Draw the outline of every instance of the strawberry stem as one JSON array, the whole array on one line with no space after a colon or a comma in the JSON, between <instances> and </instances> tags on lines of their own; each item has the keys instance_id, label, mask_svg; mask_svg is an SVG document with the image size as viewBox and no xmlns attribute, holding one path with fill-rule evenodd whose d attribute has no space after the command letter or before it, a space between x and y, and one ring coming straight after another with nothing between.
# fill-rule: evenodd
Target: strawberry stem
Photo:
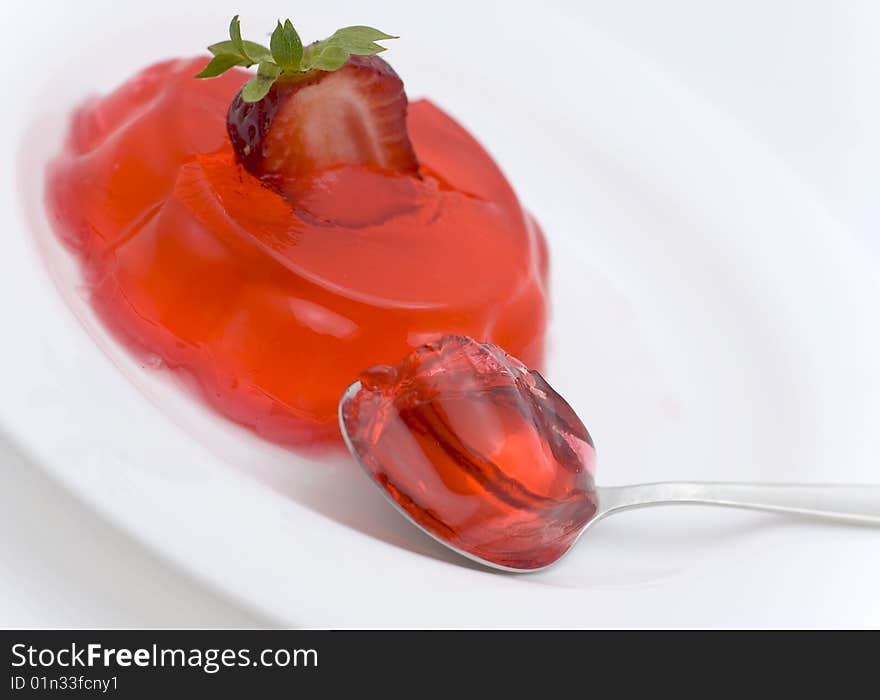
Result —
<instances>
[{"instance_id":1,"label":"strawberry stem","mask_svg":"<svg viewBox=\"0 0 880 700\"><path fill-rule=\"evenodd\" d=\"M279 77L314 70L335 71L342 67L352 55L371 56L387 50L376 42L398 38L368 26L352 26L339 29L331 36L304 47L299 35L290 20L279 21L270 38L270 47L242 39L239 16L232 17L229 28L229 39L211 45L207 48L213 55L212 59L195 78L209 78L219 76L234 67L248 67L258 64L257 74L245 86L242 92L242 100L249 103L260 101Z\"/></svg>"}]
</instances>

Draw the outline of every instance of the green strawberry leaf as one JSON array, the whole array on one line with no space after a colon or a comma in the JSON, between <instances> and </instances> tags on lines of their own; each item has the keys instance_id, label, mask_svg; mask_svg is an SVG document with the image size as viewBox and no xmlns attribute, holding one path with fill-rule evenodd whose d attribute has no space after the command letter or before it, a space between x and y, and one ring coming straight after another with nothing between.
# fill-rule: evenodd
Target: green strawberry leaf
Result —
<instances>
[{"instance_id":1,"label":"green strawberry leaf","mask_svg":"<svg viewBox=\"0 0 880 700\"><path fill-rule=\"evenodd\" d=\"M275 62L284 72L296 72L300 70L303 53L302 41L288 18L283 24L279 21L270 41L271 53Z\"/></svg>"},{"instance_id":2,"label":"green strawberry leaf","mask_svg":"<svg viewBox=\"0 0 880 700\"><path fill-rule=\"evenodd\" d=\"M277 64L265 61L259 64L258 70L256 76L246 83L242 90L241 95L242 100L247 103L257 102L265 96L280 74L281 70Z\"/></svg>"},{"instance_id":3,"label":"green strawberry leaf","mask_svg":"<svg viewBox=\"0 0 880 700\"><path fill-rule=\"evenodd\" d=\"M269 47L242 39L239 16L232 17L229 27L229 39L212 44L207 49L214 56L204 69L194 77L201 78L213 78L236 66L248 67L259 63L256 76L249 81L242 90L242 99L246 102L256 102L263 98L276 80L283 75L292 75L314 69L334 71L345 65L351 55L371 56L382 52L387 49L376 42L398 38L371 27L358 25L341 28L328 38L311 44L304 48L300 37L289 19L278 22L271 36Z\"/></svg>"},{"instance_id":4,"label":"green strawberry leaf","mask_svg":"<svg viewBox=\"0 0 880 700\"><path fill-rule=\"evenodd\" d=\"M258 63L262 60L268 59L272 57L271 51L266 47L258 43L243 39L242 43L244 47L251 64ZM239 55L234 43L230 40L225 40L206 47L213 55L226 54L235 54Z\"/></svg>"},{"instance_id":5,"label":"green strawberry leaf","mask_svg":"<svg viewBox=\"0 0 880 700\"><path fill-rule=\"evenodd\" d=\"M338 30L325 41L330 44L338 46L355 55L373 55L387 49L374 43L381 40L398 38L371 27L365 26L350 26Z\"/></svg>"},{"instance_id":6,"label":"green strawberry leaf","mask_svg":"<svg viewBox=\"0 0 880 700\"><path fill-rule=\"evenodd\" d=\"M242 65L246 59L234 54L226 54L222 53L214 56L205 68L194 77L199 78L209 78L218 76L235 66Z\"/></svg>"},{"instance_id":7,"label":"green strawberry leaf","mask_svg":"<svg viewBox=\"0 0 880 700\"><path fill-rule=\"evenodd\" d=\"M327 71L335 71L342 67L348 60L350 53L340 46L330 45L325 45L320 47L314 52L310 54L310 67L316 68Z\"/></svg>"},{"instance_id":8,"label":"green strawberry leaf","mask_svg":"<svg viewBox=\"0 0 880 700\"><path fill-rule=\"evenodd\" d=\"M235 15L230 22L229 31L230 39L238 54L242 56L247 56L241 35L239 16Z\"/></svg>"}]
</instances>

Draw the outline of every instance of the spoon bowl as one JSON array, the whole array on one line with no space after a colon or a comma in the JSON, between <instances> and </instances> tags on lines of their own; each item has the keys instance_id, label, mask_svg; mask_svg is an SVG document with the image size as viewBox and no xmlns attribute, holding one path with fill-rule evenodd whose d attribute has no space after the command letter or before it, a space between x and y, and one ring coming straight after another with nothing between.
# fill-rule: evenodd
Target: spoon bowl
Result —
<instances>
[{"instance_id":1,"label":"spoon bowl","mask_svg":"<svg viewBox=\"0 0 880 700\"><path fill-rule=\"evenodd\" d=\"M502 571L514 573L523 573L540 571L550 566L564 556L587 529L600 518L594 495L583 494L584 510L590 514L581 527L567 540L562 548L552 544L542 553L541 560L546 562L539 565L510 565L510 557L498 552L493 556L476 553L492 551L491 542L481 542L473 536L469 538L470 548L459 546L449 532L436 527L429 527L424 519L416 516L413 510L402 503L399 490L392 487L387 479L383 478L372 462L364 459L358 447L352 440L347 427L350 405L362 388L361 382L357 381L348 387L342 396L339 406L339 417L341 430L345 443L352 455L393 508L413 525L430 537L460 555L485 566Z\"/></svg>"},{"instance_id":2,"label":"spoon bowl","mask_svg":"<svg viewBox=\"0 0 880 700\"><path fill-rule=\"evenodd\" d=\"M518 570L535 570L553 562L566 551L598 510L594 482L595 451L589 432L571 408L542 378L497 347L460 336L449 336L417 349L395 367L379 366L361 373L361 381L348 389L340 405L340 418L348 445L375 482L417 524L458 549L503 567Z\"/></svg>"}]
</instances>

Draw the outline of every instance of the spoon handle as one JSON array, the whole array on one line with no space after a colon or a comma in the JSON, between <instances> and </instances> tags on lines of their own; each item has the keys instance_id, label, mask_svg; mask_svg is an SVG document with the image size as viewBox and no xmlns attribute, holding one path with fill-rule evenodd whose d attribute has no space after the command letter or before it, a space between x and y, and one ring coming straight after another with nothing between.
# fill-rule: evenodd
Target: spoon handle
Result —
<instances>
[{"instance_id":1,"label":"spoon handle","mask_svg":"<svg viewBox=\"0 0 880 700\"><path fill-rule=\"evenodd\" d=\"M669 482L615 487L602 487L597 490L599 501L598 518L618 511L648 506L681 504L714 505L783 513L862 524L880 525L880 485L817 485L704 482Z\"/></svg>"}]
</instances>

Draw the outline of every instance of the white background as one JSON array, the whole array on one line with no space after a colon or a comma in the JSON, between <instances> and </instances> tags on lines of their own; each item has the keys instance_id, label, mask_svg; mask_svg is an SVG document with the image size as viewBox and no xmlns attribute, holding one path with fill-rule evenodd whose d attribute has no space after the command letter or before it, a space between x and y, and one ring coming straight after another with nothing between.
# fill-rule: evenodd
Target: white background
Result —
<instances>
[{"instance_id":1,"label":"white background","mask_svg":"<svg viewBox=\"0 0 880 700\"><path fill-rule=\"evenodd\" d=\"M880 83L880 3L869 0L805 0L741 0L734 2L623 0L608 1L560 0L538 4L497 3L496 24L487 26L485 50L491 50L491 31L522 31L524 42L553 39L531 35L541 21L530 13L555 12L584 18L596 29L634 51L708 101L726 111L783 160L843 225L871 244L872 250L880 256L880 209L876 204L877 164L880 159L880 99L877 88ZM0 626L244 626L267 624L177 572L111 528L17 454L0 447ZM42 21L71 23L72 29L86 30L98 4L80 3L47 7ZM35 41L39 33L33 28L20 28ZM438 12L438 5L424 3L424 12ZM408 13L420 4L406 3ZM21 70L20 64L3 70Z\"/></svg>"}]
</instances>

